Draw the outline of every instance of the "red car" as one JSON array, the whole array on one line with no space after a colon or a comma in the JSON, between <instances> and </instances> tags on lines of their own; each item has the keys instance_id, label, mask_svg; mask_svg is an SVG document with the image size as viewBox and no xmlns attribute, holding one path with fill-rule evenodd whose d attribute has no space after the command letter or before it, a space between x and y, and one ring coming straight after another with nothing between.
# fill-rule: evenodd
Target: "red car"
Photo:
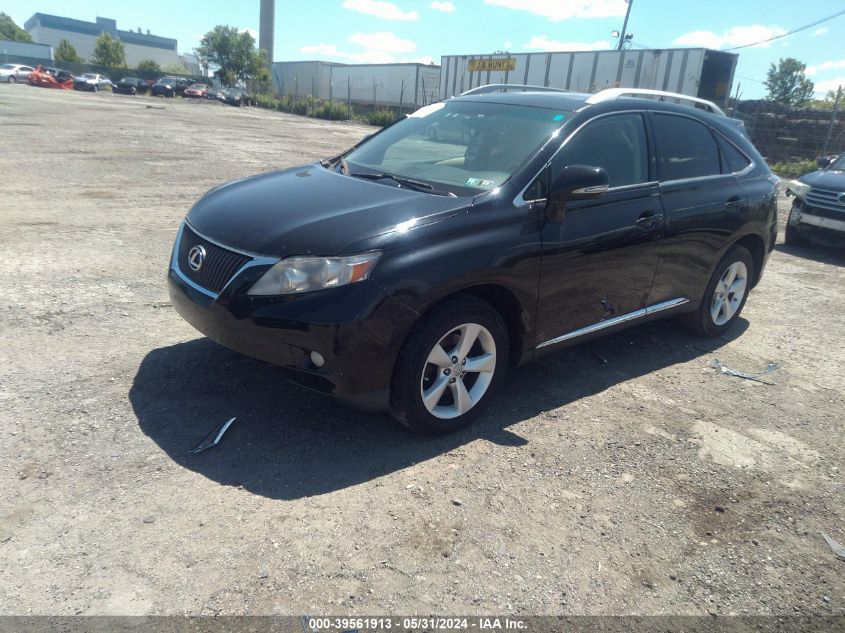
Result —
<instances>
[{"instance_id":1,"label":"red car","mask_svg":"<svg viewBox=\"0 0 845 633\"><path fill-rule=\"evenodd\" d=\"M205 84L197 83L192 85L185 89L184 94L185 97L196 98L206 98L209 87Z\"/></svg>"}]
</instances>

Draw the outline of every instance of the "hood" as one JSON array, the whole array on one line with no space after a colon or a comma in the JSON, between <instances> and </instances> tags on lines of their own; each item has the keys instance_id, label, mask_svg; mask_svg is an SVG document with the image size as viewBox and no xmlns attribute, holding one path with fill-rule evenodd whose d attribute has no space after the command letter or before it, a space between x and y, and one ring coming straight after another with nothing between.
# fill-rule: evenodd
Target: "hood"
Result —
<instances>
[{"instance_id":1,"label":"hood","mask_svg":"<svg viewBox=\"0 0 845 633\"><path fill-rule=\"evenodd\" d=\"M223 244L252 253L274 257L311 254L328 255L343 253L347 247L372 237L438 221L460 212L472 204L471 199L437 196L346 176L316 164L283 171L270 173L226 184L211 191L192 208L187 217L188 222L200 233Z\"/></svg>"},{"instance_id":2,"label":"hood","mask_svg":"<svg viewBox=\"0 0 845 633\"><path fill-rule=\"evenodd\" d=\"M829 170L819 170L802 176L799 181L811 186L838 192L845 192L845 171Z\"/></svg>"}]
</instances>

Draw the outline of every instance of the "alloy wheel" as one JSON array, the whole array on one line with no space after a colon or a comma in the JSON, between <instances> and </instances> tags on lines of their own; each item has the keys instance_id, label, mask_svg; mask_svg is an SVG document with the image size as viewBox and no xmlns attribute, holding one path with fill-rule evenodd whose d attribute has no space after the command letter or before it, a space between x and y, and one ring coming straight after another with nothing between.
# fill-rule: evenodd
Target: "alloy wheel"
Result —
<instances>
[{"instance_id":1,"label":"alloy wheel","mask_svg":"<svg viewBox=\"0 0 845 633\"><path fill-rule=\"evenodd\" d=\"M726 269L715 288L710 311L713 322L719 326L726 324L735 314L742 303L746 291L748 280L748 273L746 265L741 261L736 261Z\"/></svg>"},{"instance_id":2,"label":"alloy wheel","mask_svg":"<svg viewBox=\"0 0 845 633\"><path fill-rule=\"evenodd\" d=\"M420 388L423 404L432 415L441 419L454 419L466 413L483 398L493 379L496 368L496 345L492 334L484 327L475 323L467 323L452 330L442 337L430 352L425 362Z\"/></svg>"}]
</instances>

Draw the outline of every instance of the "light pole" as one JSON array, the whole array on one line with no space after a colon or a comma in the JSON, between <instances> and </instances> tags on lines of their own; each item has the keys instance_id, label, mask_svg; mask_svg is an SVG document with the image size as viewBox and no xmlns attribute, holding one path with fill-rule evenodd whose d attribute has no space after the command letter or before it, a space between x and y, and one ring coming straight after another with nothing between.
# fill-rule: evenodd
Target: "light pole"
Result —
<instances>
[{"instance_id":1,"label":"light pole","mask_svg":"<svg viewBox=\"0 0 845 633\"><path fill-rule=\"evenodd\" d=\"M622 50L626 40L626 35L627 27L633 3L633 0L626 0L627 5L627 9L624 21L623 26L619 39L617 50L621 51Z\"/></svg>"}]
</instances>

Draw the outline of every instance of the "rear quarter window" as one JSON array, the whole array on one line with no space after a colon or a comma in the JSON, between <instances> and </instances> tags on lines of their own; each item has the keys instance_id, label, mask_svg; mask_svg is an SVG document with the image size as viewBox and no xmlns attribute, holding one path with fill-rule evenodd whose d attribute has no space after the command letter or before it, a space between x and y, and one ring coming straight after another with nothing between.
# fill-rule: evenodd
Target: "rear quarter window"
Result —
<instances>
[{"instance_id":1,"label":"rear quarter window","mask_svg":"<svg viewBox=\"0 0 845 633\"><path fill-rule=\"evenodd\" d=\"M658 159L661 169L661 181L669 181L704 177L722 174L719 147L711 132L704 124L685 116L654 114L653 124L657 147Z\"/></svg>"}]
</instances>

